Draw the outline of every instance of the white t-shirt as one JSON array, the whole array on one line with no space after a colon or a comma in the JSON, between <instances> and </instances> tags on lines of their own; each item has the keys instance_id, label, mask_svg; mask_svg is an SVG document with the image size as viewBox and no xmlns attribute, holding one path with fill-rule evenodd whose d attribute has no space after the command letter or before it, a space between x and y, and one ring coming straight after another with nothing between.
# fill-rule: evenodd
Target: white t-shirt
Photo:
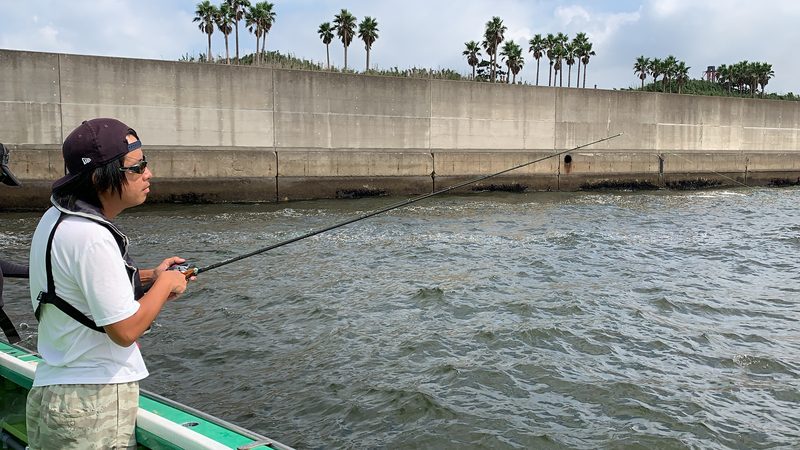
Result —
<instances>
[{"instance_id":1,"label":"white t-shirt","mask_svg":"<svg viewBox=\"0 0 800 450\"><path fill-rule=\"evenodd\" d=\"M108 229L90 219L69 215L59 224L53 239L51 262L56 294L90 318L99 326L109 325L131 317L140 307L134 299L133 288L117 243ZM57 384L108 384L138 381L149 375L137 345L122 347L113 342L107 334L95 331L81 324L54 306L42 304L38 340L38 350L43 360L37 367L33 386L43 386ZM38 304L36 300L40 292L48 290L45 260L48 237L60 213L53 206L42 217L33 236L30 258L30 291L34 310Z\"/></svg>"}]
</instances>

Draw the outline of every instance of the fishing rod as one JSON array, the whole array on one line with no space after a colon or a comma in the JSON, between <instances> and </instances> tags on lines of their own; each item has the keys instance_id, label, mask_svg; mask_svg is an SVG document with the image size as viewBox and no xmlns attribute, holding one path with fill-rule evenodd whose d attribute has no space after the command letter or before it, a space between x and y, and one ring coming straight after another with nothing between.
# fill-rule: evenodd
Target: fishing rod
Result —
<instances>
[{"instance_id":1,"label":"fishing rod","mask_svg":"<svg viewBox=\"0 0 800 450\"><path fill-rule=\"evenodd\" d=\"M204 267L199 268L189 265L173 265L170 269L180 271L188 278L241 260L332 230L399 208L481 181L561 155L573 151L621 136L624 133L619 133L572 148L555 153L491 174L472 179L446 188L397 203L376 211L369 213L320 229L262 248Z\"/></svg>"}]
</instances>

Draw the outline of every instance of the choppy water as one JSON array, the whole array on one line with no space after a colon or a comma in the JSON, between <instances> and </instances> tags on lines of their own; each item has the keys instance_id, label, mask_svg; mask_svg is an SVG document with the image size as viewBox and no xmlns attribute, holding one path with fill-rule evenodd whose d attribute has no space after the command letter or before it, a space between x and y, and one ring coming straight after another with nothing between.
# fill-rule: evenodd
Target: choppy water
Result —
<instances>
[{"instance_id":1,"label":"choppy water","mask_svg":"<svg viewBox=\"0 0 800 450\"><path fill-rule=\"evenodd\" d=\"M299 448L661 448L800 448L800 218L800 188L723 190L695 192L496 194L436 198L208 272L190 287L190 293L168 306L141 345L152 374L142 386ZM125 213L118 221L137 244L133 252L144 265L153 265L163 256L178 253L203 266L386 206L390 199L260 205L166 206L140 208ZM24 257L38 214L4 213L0 215L0 240L4 256ZM32 325L25 286L7 279L8 312ZM24 330L32 346L34 327Z\"/></svg>"}]
</instances>

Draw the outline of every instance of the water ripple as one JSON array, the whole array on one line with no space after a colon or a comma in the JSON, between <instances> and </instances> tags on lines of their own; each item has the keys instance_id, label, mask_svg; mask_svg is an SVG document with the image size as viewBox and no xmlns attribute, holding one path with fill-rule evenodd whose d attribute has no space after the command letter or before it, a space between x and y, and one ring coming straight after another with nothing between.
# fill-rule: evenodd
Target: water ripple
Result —
<instances>
[{"instance_id":1,"label":"water ripple","mask_svg":"<svg viewBox=\"0 0 800 450\"><path fill-rule=\"evenodd\" d=\"M301 448L573 448L746 449L800 447L800 277L797 273L800 228L795 214L800 188L684 192L495 194L440 197L363 221L206 273L164 311L141 345L152 375L143 386ZM134 254L144 265L158 263L164 252L181 254L204 266L387 206L386 199L261 205L156 206L129 211L118 220L135 241ZM0 217L0 235L6 256L24 258L37 215L15 213ZM27 301L26 287L6 280L8 312L34 325ZM35 345L35 327L23 328L26 345ZM191 240L174 224L191 224Z\"/></svg>"}]
</instances>

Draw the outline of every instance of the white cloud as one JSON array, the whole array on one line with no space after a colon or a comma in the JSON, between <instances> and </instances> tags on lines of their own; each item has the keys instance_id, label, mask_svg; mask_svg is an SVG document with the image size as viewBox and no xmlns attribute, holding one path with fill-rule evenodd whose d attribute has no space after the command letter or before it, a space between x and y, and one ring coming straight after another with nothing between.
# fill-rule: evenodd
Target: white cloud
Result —
<instances>
[{"instance_id":1,"label":"white cloud","mask_svg":"<svg viewBox=\"0 0 800 450\"><path fill-rule=\"evenodd\" d=\"M575 5L571 5L573 6L561 7L556 8L554 15L563 25L568 26L572 25L574 23L580 26L591 21L591 15L585 8Z\"/></svg>"},{"instance_id":2,"label":"white cloud","mask_svg":"<svg viewBox=\"0 0 800 450\"><path fill-rule=\"evenodd\" d=\"M41 44L49 48L58 48L60 44L58 37L59 33L57 29L52 26L48 25L38 29L36 35Z\"/></svg>"},{"instance_id":3,"label":"white cloud","mask_svg":"<svg viewBox=\"0 0 800 450\"><path fill-rule=\"evenodd\" d=\"M554 16L558 24L569 33L573 35L579 32L585 32L591 39L596 48L601 47L625 26L630 23L635 23L641 19L640 11L615 13L599 12L590 11L581 6L573 5L566 7L559 7L555 9Z\"/></svg>"},{"instance_id":4,"label":"white cloud","mask_svg":"<svg viewBox=\"0 0 800 450\"><path fill-rule=\"evenodd\" d=\"M698 1L684 0L658 0L649 2L656 17L669 18L674 16L682 12L684 12L694 4L695 7L703 3Z\"/></svg>"}]
</instances>

